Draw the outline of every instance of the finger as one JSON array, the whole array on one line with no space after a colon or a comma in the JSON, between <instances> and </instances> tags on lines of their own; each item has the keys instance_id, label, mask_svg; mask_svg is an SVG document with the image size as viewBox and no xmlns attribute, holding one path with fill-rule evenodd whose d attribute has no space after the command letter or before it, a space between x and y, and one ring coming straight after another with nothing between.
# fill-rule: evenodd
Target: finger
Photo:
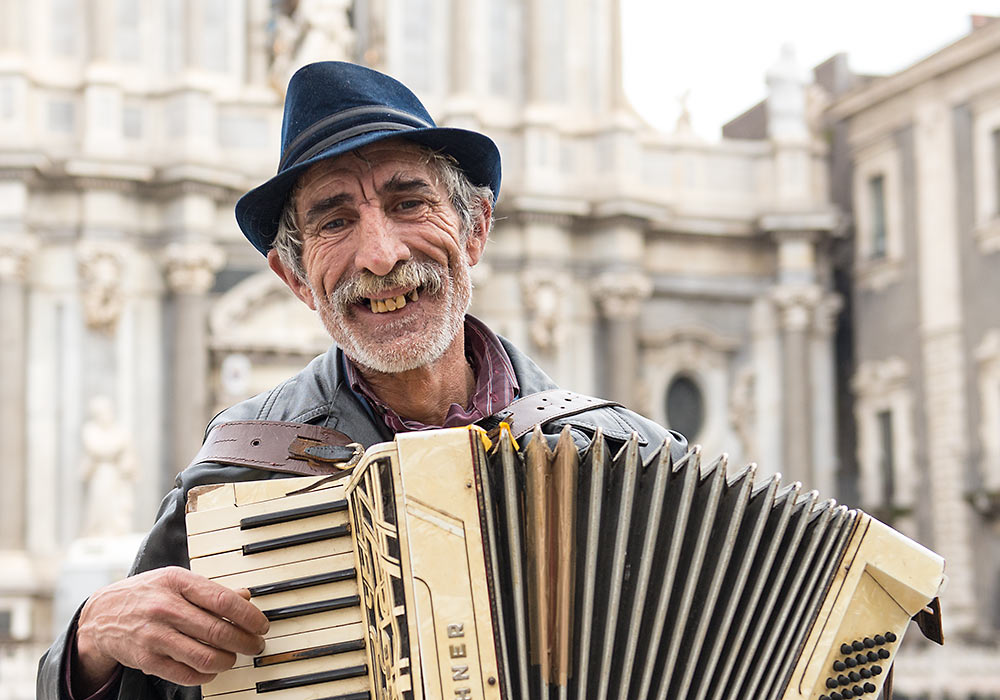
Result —
<instances>
[{"instance_id":1,"label":"finger","mask_svg":"<svg viewBox=\"0 0 1000 700\"><path fill-rule=\"evenodd\" d=\"M206 644L176 632L165 638L162 654L199 673L213 675L231 669L236 662L237 658L236 654Z\"/></svg>"},{"instance_id":2,"label":"finger","mask_svg":"<svg viewBox=\"0 0 1000 700\"><path fill-rule=\"evenodd\" d=\"M234 591L221 585L180 568L179 573L175 574L174 581L177 591L193 604L204 609L217 616L228 619L237 626L251 633L259 635L266 634L270 623L259 609Z\"/></svg>"},{"instance_id":3,"label":"finger","mask_svg":"<svg viewBox=\"0 0 1000 700\"><path fill-rule=\"evenodd\" d=\"M249 601L251 597L251 592L246 588L242 588L235 591L237 594L245 600Z\"/></svg>"},{"instance_id":4,"label":"finger","mask_svg":"<svg viewBox=\"0 0 1000 700\"><path fill-rule=\"evenodd\" d=\"M155 676L176 684L184 686L193 686L202 685L209 682L215 678L216 674L208 674L199 672L194 669L167 656L154 656L141 666L140 670L149 675Z\"/></svg>"},{"instance_id":5,"label":"finger","mask_svg":"<svg viewBox=\"0 0 1000 700\"><path fill-rule=\"evenodd\" d=\"M258 654L263 650L264 640L262 636L247 631L216 615L190 603L180 605L170 618L169 624L183 634L221 650L248 655Z\"/></svg>"}]
</instances>

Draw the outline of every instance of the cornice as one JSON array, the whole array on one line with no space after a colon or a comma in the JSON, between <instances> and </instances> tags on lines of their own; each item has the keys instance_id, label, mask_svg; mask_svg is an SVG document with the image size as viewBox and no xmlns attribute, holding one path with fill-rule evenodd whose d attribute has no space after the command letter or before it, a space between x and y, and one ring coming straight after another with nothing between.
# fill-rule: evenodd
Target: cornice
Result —
<instances>
[{"instance_id":1,"label":"cornice","mask_svg":"<svg viewBox=\"0 0 1000 700\"><path fill-rule=\"evenodd\" d=\"M952 44L898 73L878 79L843 96L829 107L827 114L835 121L847 120L860 112L890 99L919 85L997 51L1000 47L1000 22L994 22L965 36Z\"/></svg>"}]
</instances>

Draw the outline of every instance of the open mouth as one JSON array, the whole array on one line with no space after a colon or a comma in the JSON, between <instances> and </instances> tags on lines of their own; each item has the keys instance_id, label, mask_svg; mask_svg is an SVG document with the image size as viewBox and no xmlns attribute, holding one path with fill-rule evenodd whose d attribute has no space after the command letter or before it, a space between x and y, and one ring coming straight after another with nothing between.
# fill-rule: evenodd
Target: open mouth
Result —
<instances>
[{"instance_id":1,"label":"open mouth","mask_svg":"<svg viewBox=\"0 0 1000 700\"><path fill-rule=\"evenodd\" d=\"M417 302L419 298L418 289L415 289L405 294L383 299L372 299L370 298L365 300L370 307L371 313L384 313L398 310L404 308L409 301Z\"/></svg>"}]
</instances>

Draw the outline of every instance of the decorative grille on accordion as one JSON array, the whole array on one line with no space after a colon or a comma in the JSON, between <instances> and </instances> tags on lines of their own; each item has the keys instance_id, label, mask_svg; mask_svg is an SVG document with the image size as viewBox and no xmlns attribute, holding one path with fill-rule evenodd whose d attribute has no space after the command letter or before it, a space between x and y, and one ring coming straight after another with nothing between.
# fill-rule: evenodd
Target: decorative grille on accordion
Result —
<instances>
[{"instance_id":1,"label":"decorative grille on accordion","mask_svg":"<svg viewBox=\"0 0 1000 700\"><path fill-rule=\"evenodd\" d=\"M521 451L506 432L491 446L481 431L469 428L406 434L370 449L349 477L286 479L199 487L189 497L188 528L192 569L234 588L250 587L252 600L273 620L264 651L202 687L204 696L228 700L329 700L455 698L532 698L722 700L742 697L825 700L877 697L911 617L923 614L943 582L943 560L876 520L773 477L757 483L753 466L729 475L724 458L704 466L697 448L675 463L667 445L643 463L636 438L614 452L599 433L581 450L567 429L553 447L539 431Z\"/></svg>"}]
</instances>

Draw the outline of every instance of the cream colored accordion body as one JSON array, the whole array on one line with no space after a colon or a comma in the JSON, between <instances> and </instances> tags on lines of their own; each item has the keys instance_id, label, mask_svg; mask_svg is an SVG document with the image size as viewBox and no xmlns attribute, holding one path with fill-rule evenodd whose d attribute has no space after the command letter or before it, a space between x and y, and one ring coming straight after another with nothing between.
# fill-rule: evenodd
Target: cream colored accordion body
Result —
<instances>
[{"instance_id":1,"label":"cream colored accordion body","mask_svg":"<svg viewBox=\"0 0 1000 700\"><path fill-rule=\"evenodd\" d=\"M394 442L371 447L349 477L281 479L200 487L189 496L187 524L191 569L233 588L250 588L253 602L272 619L265 650L203 686L204 697L220 700L303 700L536 698L697 700L877 698L910 619L933 601L943 581L943 559L874 519L774 478L755 483L753 467L728 475L724 460L702 466L697 448L675 463L666 444L652 460L640 461L638 437L613 454L600 434L581 452L565 431L553 451L539 432L522 451L505 432L493 446L477 428L399 434Z\"/></svg>"}]
</instances>

